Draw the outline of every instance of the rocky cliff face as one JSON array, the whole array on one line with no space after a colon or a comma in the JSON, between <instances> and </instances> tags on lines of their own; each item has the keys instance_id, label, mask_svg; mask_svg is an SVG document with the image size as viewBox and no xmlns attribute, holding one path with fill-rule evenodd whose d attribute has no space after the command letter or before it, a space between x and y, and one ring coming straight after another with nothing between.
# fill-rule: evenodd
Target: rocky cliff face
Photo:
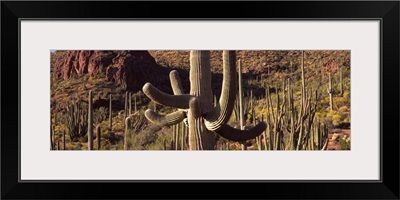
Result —
<instances>
[{"instance_id":1,"label":"rocky cliff face","mask_svg":"<svg viewBox=\"0 0 400 200\"><path fill-rule=\"evenodd\" d=\"M147 82L160 86L168 84L168 69L158 65L153 57L146 51L94 51L84 50L80 51L70 51L56 52L60 54L52 60L52 79L62 79L66 80L73 78L77 75L88 74L92 77L103 77L108 81L109 81L125 85L127 90L138 91ZM164 87L167 91L169 87Z\"/></svg>"}]
</instances>

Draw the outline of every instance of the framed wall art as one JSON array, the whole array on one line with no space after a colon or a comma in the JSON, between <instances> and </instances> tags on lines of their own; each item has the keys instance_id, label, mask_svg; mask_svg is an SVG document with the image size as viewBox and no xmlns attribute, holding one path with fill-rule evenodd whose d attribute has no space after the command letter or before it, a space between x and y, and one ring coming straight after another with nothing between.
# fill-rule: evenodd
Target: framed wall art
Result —
<instances>
[{"instance_id":1,"label":"framed wall art","mask_svg":"<svg viewBox=\"0 0 400 200\"><path fill-rule=\"evenodd\" d=\"M191 198L170 189L190 191L192 198L275 198L279 199L316 198L358 198L399 199L399 168L398 163L399 121L399 3L395 1L378 2L370 1L344 2L340 1L290 2L261 1L257 2L138 2L134 1L112 2L101 1L97 2L22 2L2 1L2 75L1 194L3 199L24 198L80 199L85 198ZM233 192L220 191L221 186L230 187ZM149 193L144 189L150 187L158 192ZM280 189L284 188L291 192L282 193Z\"/></svg>"}]
</instances>

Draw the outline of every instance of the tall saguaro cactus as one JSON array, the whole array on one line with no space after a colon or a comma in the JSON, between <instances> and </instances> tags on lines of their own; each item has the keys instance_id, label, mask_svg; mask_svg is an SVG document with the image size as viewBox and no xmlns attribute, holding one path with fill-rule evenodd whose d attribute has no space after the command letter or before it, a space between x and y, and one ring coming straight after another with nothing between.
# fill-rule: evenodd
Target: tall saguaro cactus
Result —
<instances>
[{"instance_id":1,"label":"tall saguaro cactus","mask_svg":"<svg viewBox=\"0 0 400 200\"><path fill-rule=\"evenodd\" d=\"M129 147L128 146L129 130L129 129L131 126L131 120L129 117L125 118L125 126L124 141L124 146L123 144L124 150L128 150Z\"/></svg>"},{"instance_id":2,"label":"tall saguaro cactus","mask_svg":"<svg viewBox=\"0 0 400 200\"><path fill-rule=\"evenodd\" d=\"M125 107L124 111L125 119L128 115L128 110L129 112L128 107L128 93L129 95L128 91L126 91L125 98Z\"/></svg>"},{"instance_id":3,"label":"tall saguaro cactus","mask_svg":"<svg viewBox=\"0 0 400 200\"><path fill-rule=\"evenodd\" d=\"M88 134L87 132L88 138L88 150L93 150L93 108L92 101L93 103L92 91L89 91L88 106Z\"/></svg>"},{"instance_id":4,"label":"tall saguaro cactus","mask_svg":"<svg viewBox=\"0 0 400 200\"><path fill-rule=\"evenodd\" d=\"M332 112L333 108L333 93L332 82L331 75L329 72L328 77L328 86L327 91L329 95L330 103L330 109Z\"/></svg>"},{"instance_id":5,"label":"tall saguaro cactus","mask_svg":"<svg viewBox=\"0 0 400 200\"><path fill-rule=\"evenodd\" d=\"M174 94L173 96L160 91L147 82L143 87L143 91L150 99L156 103L177 108L179 110L167 115L161 115L149 109L145 113L146 118L150 121L161 126L177 124L187 118L189 129L189 150L207 150L214 149L216 140L214 132L230 141L243 141L254 138L261 134L266 128L266 123L262 122L249 130L239 130L229 126L227 123L232 113L236 94L237 79L236 74L236 55L235 51L223 51L223 78L221 94L218 104L213 107L213 97L211 85L210 52L194 50L190 52L190 94L183 94L182 86L178 74L175 70L170 73L171 84Z\"/></svg>"},{"instance_id":6,"label":"tall saguaro cactus","mask_svg":"<svg viewBox=\"0 0 400 200\"><path fill-rule=\"evenodd\" d=\"M109 123L110 131L112 131L112 96L110 93L109 98Z\"/></svg>"},{"instance_id":7,"label":"tall saguaro cactus","mask_svg":"<svg viewBox=\"0 0 400 200\"><path fill-rule=\"evenodd\" d=\"M99 124L96 128L96 134L97 146L97 150L100 150L101 148L101 128Z\"/></svg>"}]
</instances>

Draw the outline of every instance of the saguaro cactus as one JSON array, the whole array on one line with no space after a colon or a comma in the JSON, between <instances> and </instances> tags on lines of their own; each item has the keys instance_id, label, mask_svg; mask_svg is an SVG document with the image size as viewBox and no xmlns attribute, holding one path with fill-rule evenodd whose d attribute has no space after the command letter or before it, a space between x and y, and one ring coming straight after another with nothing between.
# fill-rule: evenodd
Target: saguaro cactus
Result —
<instances>
[{"instance_id":1,"label":"saguaro cactus","mask_svg":"<svg viewBox=\"0 0 400 200\"><path fill-rule=\"evenodd\" d=\"M100 150L101 148L101 128L99 124L96 128L96 134L97 146L97 150Z\"/></svg>"},{"instance_id":2,"label":"saguaro cactus","mask_svg":"<svg viewBox=\"0 0 400 200\"><path fill-rule=\"evenodd\" d=\"M52 124L52 120L50 117L50 141L51 147L50 145L51 148L49 149L54 150L54 141L53 143L54 139L53 132Z\"/></svg>"},{"instance_id":3,"label":"saguaro cactus","mask_svg":"<svg viewBox=\"0 0 400 200\"><path fill-rule=\"evenodd\" d=\"M93 113L92 102L93 100L92 95L92 91L89 91L88 108L88 134L87 132L88 138L88 150L93 150Z\"/></svg>"},{"instance_id":4,"label":"saguaro cactus","mask_svg":"<svg viewBox=\"0 0 400 200\"><path fill-rule=\"evenodd\" d=\"M329 72L328 77L328 86L327 91L329 95L330 103L330 110L333 110L333 93L332 82L331 75Z\"/></svg>"},{"instance_id":5,"label":"saguaro cactus","mask_svg":"<svg viewBox=\"0 0 400 200\"><path fill-rule=\"evenodd\" d=\"M342 68L343 67L339 66L339 84L340 96L343 96L343 73Z\"/></svg>"},{"instance_id":6,"label":"saguaro cactus","mask_svg":"<svg viewBox=\"0 0 400 200\"><path fill-rule=\"evenodd\" d=\"M128 116L126 119L125 117L125 126L124 141L124 150L128 150L128 145L129 131L129 127L131 127L131 120Z\"/></svg>"},{"instance_id":7,"label":"saguaro cactus","mask_svg":"<svg viewBox=\"0 0 400 200\"><path fill-rule=\"evenodd\" d=\"M64 129L63 134L63 148L64 146L63 150L66 150L66 136L65 138L66 134L66 132Z\"/></svg>"},{"instance_id":8,"label":"saguaro cactus","mask_svg":"<svg viewBox=\"0 0 400 200\"><path fill-rule=\"evenodd\" d=\"M160 91L147 82L143 87L143 91L150 99L156 103L180 109L173 113L166 115L161 115L151 110L146 110L145 115L148 120L154 123L162 126L176 124L187 118L189 129L189 150L207 150L214 149L216 140L214 132L227 139L233 141L243 141L254 138L261 134L266 128L266 123L262 122L249 130L238 130L230 127L227 123L232 113L236 94L237 79L236 74L236 55L235 51L223 51L223 78L221 94L218 104L214 107L213 104L213 96L211 86L210 51L199 51L195 50L190 52L190 94L182 94L183 89L178 74L175 70L170 73L171 85L175 95L170 95Z\"/></svg>"},{"instance_id":9,"label":"saguaro cactus","mask_svg":"<svg viewBox=\"0 0 400 200\"><path fill-rule=\"evenodd\" d=\"M128 95L129 93L129 115L133 114L132 113L132 98L131 100L132 95L129 91Z\"/></svg>"},{"instance_id":10,"label":"saguaro cactus","mask_svg":"<svg viewBox=\"0 0 400 200\"><path fill-rule=\"evenodd\" d=\"M110 131L112 131L112 96L110 93L109 97L110 95L109 100L109 121Z\"/></svg>"},{"instance_id":11,"label":"saguaro cactus","mask_svg":"<svg viewBox=\"0 0 400 200\"><path fill-rule=\"evenodd\" d=\"M125 113L124 112L125 119L128 115L128 110L129 112L128 107L128 93L129 95L128 91L126 91L125 98L125 107L124 111Z\"/></svg>"}]
</instances>

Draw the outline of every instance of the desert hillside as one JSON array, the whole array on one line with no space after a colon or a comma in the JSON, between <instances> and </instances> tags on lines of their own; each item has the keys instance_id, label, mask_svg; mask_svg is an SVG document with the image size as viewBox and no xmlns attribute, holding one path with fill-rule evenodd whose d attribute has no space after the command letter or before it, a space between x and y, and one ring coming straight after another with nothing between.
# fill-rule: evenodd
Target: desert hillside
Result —
<instances>
[{"instance_id":1,"label":"desert hillside","mask_svg":"<svg viewBox=\"0 0 400 200\"><path fill-rule=\"evenodd\" d=\"M127 148L124 144L125 124L125 116L132 116L132 134L128 142L129 149L135 150L156 149L187 149L187 127L183 124L166 127L159 127L148 122L144 116L144 111L149 108L156 110L161 113L169 113L175 109L155 104L146 97L141 90L144 84L149 82L162 91L172 95L169 73L173 70L178 70L184 93L188 93L190 85L188 76L190 65L189 61L190 51L127 51L86 51L57 51L51 54L51 73L52 144L52 149L87 149L87 124L80 124L83 120L70 121L74 117L86 120L88 92L93 91L94 126L100 128L102 133L100 144L102 149L114 150ZM242 61L242 68L245 123L247 127L253 126L256 121L268 121L270 136L266 135L258 140L249 140L247 146L251 149L267 149L272 147L268 140L275 134L283 135L282 142L277 149L292 149L284 143L290 140L291 126L291 116L297 118L301 113L300 104L309 102L310 116L302 116L309 121L299 126L312 132L317 131L326 133L327 149L350 149L350 51L342 50L304 51L304 57L301 51L262 51L238 50L235 56ZM221 92L222 74L222 51L211 51L212 90L217 101ZM223 138L218 138L216 149L240 149L240 143L227 141ZM228 124L238 127L238 109L237 104ZM310 150L322 146L307 144L303 147ZM279 125L274 118L281 115ZM316 108L311 112L313 104Z\"/></svg>"}]
</instances>

